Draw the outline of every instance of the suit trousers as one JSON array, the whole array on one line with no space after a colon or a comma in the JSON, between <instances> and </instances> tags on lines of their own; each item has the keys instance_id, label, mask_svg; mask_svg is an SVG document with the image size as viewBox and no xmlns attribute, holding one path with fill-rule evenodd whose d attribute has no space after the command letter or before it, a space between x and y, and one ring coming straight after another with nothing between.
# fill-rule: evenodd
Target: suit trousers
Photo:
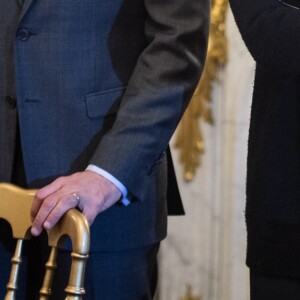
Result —
<instances>
[{"instance_id":1,"label":"suit trousers","mask_svg":"<svg viewBox=\"0 0 300 300\"><path fill-rule=\"evenodd\" d=\"M300 300L300 280L298 279L280 277L267 275L259 274L252 272L250 272L250 288L251 300Z\"/></svg>"},{"instance_id":2,"label":"suit trousers","mask_svg":"<svg viewBox=\"0 0 300 300\"><path fill-rule=\"evenodd\" d=\"M160 244L156 244L135 249L117 252L103 252L91 253L87 261L85 283L86 294L83 298L87 300L149 300L153 299L155 292L157 280L157 252ZM46 243L42 243L43 238L37 238L33 241L29 241L25 246L19 279L17 295L16 299L21 300L30 300L39 299L38 296L44 274L44 266L46 262L48 254L48 249L44 248ZM64 250L60 250L57 259L57 268L55 272L53 283L53 293L50 299L55 300L61 300L65 299L65 294L64 289L67 285L71 257L69 252ZM10 259L13 253L13 243L6 241L5 246L0 244L1 267L0 278L0 299L4 299L11 264Z\"/></svg>"},{"instance_id":3,"label":"suit trousers","mask_svg":"<svg viewBox=\"0 0 300 300\"><path fill-rule=\"evenodd\" d=\"M152 245L147 245L139 248L113 252L95 252L91 253L87 262L85 284L86 291L85 300L148 300L153 299L156 287L158 270L157 265L157 254L159 247L159 243ZM45 264L50 253L47 244L47 238L45 233L39 237L33 238L29 241L25 241L22 261L18 284L19 287L16 298L19 300L30 300L39 299L38 293L41 286L45 270ZM15 242L11 237L11 230L9 224L0 219L0 264L1 268L0 277L0 299L4 299L11 266L10 260L14 250ZM53 294L50 299L61 300L65 299L65 294L64 289L67 284L70 264L71 260L70 252L63 250L59 250L57 261L58 268L55 272L53 283ZM26 181L19 136L17 134L17 146L15 154L14 170L12 178L12 182L18 185L26 188Z\"/></svg>"}]
</instances>

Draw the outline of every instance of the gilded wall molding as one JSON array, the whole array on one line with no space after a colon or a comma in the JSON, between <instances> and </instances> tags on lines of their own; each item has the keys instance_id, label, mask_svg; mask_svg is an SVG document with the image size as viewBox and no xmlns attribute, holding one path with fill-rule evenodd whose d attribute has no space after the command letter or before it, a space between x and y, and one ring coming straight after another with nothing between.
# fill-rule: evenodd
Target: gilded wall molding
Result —
<instances>
[{"instance_id":1,"label":"gilded wall molding","mask_svg":"<svg viewBox=\"0 0 300 300\"><path fill-rule=\"evenodd\" d=\"M180 152L180 160L183 166L184 172L184 179L188 181L192 180L201 162L201 156L204 152L204 141L199 120L213 125L213 118L210 106L212 90L214 82L218 79L218 72L220 67L224 66L227 60L227 40L225 30L225 26L226 14L228 6L228 0L212 0L211 7L211 17L208 50L206 62L202 76L189 105L179 125L176 136L175 147L179 148Z\"/></svg>"},{"instance_id":2,"label":"gilded wall molding","mask_svg":"<svg viewBox=\"0 0 300 300\"><path fill-rule=\"evenodd\" d=\"M194 297L192 288L189 284L187 287L186 295L180 298L179 300L201 300L203 299L199 296L195 296Z\"/></svg>"}]
</instances>

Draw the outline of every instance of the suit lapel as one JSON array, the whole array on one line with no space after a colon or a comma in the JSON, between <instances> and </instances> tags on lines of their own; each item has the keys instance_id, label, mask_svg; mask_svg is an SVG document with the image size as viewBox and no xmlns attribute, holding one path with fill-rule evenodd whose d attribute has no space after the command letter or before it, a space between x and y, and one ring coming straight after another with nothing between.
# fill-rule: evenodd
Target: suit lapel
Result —
<instances>
[{"instance_id":1,"label":"suit lapel","mask_svg":"<svg viewBox=\"0 0 300 300\"><path fill-rule=\"evenodd\" d=\"M31 5L35 0L23 0L23 4L21 10L21 12L19 20L20 22L28 10Z\"/></svg>"}]
</instances>

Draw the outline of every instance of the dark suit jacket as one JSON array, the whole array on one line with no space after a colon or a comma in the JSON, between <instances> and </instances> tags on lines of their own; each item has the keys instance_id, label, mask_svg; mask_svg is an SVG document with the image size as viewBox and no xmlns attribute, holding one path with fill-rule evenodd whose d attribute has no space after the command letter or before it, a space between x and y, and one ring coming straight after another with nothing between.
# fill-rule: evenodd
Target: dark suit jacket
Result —
<instances>
[{"instance_id":1,"label":"dark suit jacket","mask_svg":"<svg viewBox=\"0 0 300 300\"><path fill-rule=\"evenodd\" d=\"M300 278L300 246L299 242L300 222L300 101L300 42L300 10L291 7L276 0L230 0L232 9L245 42L257 63L250 128L247 183L247 201L246 214L248 233L248 240L247 263L254 272ZM300 1L294 0L286 0L286 4L299 5Z\"/></svg>"},{"instance_id":2,"label":"dark suit jacket","mask_svg":"<svg viewBox=\"0 0 300 300\"><path fill-rule=\"evenodd\" d=\"M129 248L161 240L166 234L167 161L165 153L169 141L190 99L199 78L204 62L207 41L209 0L176 1L140 0L105 0L65 1L57 0L47 1L25 0L17 13L18 0L8 1L2 0L0 16L0 45L1 67L4 71L1 76L1 99L12 96L1 102L0 141L0 180L9 182L15 139L16 115L12 99L16 97L25 170L29 187L39 187L60 176L84 170L88 164L95 164L112 174L127 187L133 200L131 206L116 205L97 217L92 227L92 250Z\"/></svg>"}]
</instances>

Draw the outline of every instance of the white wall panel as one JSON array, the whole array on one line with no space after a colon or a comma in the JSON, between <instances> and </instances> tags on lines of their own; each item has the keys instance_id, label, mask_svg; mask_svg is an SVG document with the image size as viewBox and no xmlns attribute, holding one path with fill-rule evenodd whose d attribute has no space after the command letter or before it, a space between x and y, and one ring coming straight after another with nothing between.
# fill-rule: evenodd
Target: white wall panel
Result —
<instances>
[{"instance_id":1,"label":"white wall panel","mask_svg":"<svg viewBox=\"0 0 300 300\"><path fill-rule=\"evenodd\" d=\"M178 180L186 211L186 217L169 217L169 224L168 237L162 244L160 254L159 300L179 300L185 293L186 284L192 284L195 296L201 296L203 300L248 300L248 271L245 265L246 233L244 219L245 193L245 176L248 132L253 81L255 65L243 43L233 20L231 12L229 12L227 20L227 33L229 41L229 57L227 65L220 73L220 81L214 86L212 106L215 123L213 126L207 125L202 125L206 148L201 165L194 180L188 183L182 180L182 169L179 163L178 150L172 148Z\"/></svg>"}]
</instances>

